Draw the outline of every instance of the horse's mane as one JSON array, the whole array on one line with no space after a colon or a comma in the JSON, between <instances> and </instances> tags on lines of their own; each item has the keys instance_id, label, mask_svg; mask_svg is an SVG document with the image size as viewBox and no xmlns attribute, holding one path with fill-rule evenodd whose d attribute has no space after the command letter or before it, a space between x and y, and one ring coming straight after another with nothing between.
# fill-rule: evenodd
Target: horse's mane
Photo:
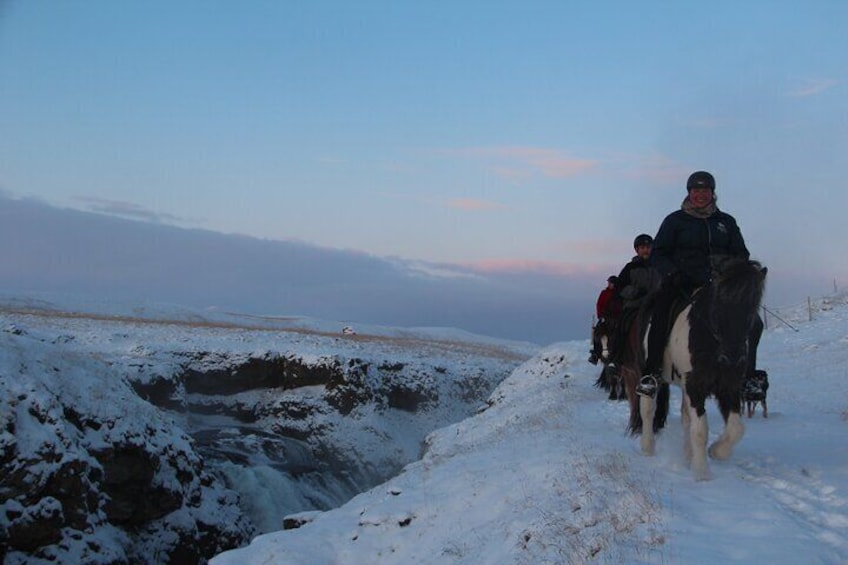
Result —
<instances>
[{"instance_id":1,"label":"horse's mane","mask_svg":"<svg viewBox=\"0 0 848 565\"><path fill-rule=\"evenodd\" d=\"M751 260L735 257L721 257L713 261L713 275L711 285L714 289L720 302L737 304L742 307L758 307L763 293L765 275L766 271L758 261Z\"/></svg>"}]
</instances>

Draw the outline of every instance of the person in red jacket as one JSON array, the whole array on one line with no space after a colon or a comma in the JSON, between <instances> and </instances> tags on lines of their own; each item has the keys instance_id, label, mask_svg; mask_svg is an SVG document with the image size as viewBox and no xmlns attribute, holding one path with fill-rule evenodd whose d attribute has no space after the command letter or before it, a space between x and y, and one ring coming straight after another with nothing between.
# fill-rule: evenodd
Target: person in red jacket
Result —
<instances>
[{"instance_id":1,"label":"person in red jacket","mask_svg":"<svg viewBox=\"0 0 848 565\"><path fill-rule=\"evenodd\" d=\"M606 321L608 325L608 330L611 336L616 321L620 314L620 302L616 293L617 277L613 275L607 278L607 286L600 293L596 303L596 311L598 322L592 329L592 343L593 347L590 353L589 362L593 365L597 363L602 352L601 351L600 341L596 331L598 325L602 322Z\"/></svg>"},{"instance_id":2,"label":"person in red jacket","mask_svg":"<svg viewBox=\"0 0 848 565\"><path fill-rule=\"evenodd\" d=\"M607 280L607 286L600 292L596 305L596 312L598 320L617 317L616 313L617 305L615 288L617 283L617 276L610 276Z\"/></svg>"}]
</instances>

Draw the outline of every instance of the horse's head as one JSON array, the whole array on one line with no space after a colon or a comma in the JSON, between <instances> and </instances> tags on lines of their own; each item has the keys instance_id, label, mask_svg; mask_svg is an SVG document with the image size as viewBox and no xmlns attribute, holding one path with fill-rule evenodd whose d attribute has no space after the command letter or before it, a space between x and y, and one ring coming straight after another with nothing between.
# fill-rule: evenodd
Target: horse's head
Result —
<instances>
[{"instance_id":1,"label":"horse's head","mask_svg":"<svg viewBox=\"0 0 848 565\"><path fill-rule=\"evenodd\" d=\"M743 367L747 365L748 345L748 337L757 317L764 290L764 285L767 269L757 262L743 259L726 258L719 263L714 263L713 277L706 294L707 299L699 310L699 316L708 320L710 332L717 344L716 360L720 366L726 369Z\"/></svg>"}]
</instances>

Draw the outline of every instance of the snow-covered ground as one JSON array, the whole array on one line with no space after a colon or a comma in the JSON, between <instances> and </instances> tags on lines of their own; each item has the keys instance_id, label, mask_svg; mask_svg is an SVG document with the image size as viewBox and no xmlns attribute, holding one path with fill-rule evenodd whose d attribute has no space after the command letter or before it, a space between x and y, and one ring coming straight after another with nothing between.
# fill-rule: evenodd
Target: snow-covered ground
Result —
<instances>
[{"instance_id":1,"label":"snow-covered ground","mask_svg":"<svg viewBox=\"0 0 848 565\"><path fill-rule=\"evenodd\" d=\"M798 331L772 320L760 347L760 367L769 371L768 420L759 409L752 419L745 418L746 434L729 461L710 461L713 481L695 482L683 456L678 389L672 388L672 413L652 459L639 454L638 440L626 434L627 403L606 400L606 394L592 386L598 369L586 364L587 341L553 344L517 369L493 394L490 407L476 416L430 434L424 459L409 465L399 476L298 528L260 536L250 546L214 557L213 565L271 564L480 563L824 563L848 563L848 307L844 296L818 303L813 321L805 321L806 312L781 313ZM713 439L721 430L721 418L711 400L708 415Z\"/></svg>"},{"instance_id":2,"label":"snow-covered ground","mask_svg":"<svg viewBox=\"0 0 848 565\"><path fill-rule=\"evenodd\" d=\"M75 351L101 373L102 362L167 359L150 353L183 348L223 351L297 350L302 357L325 355L328 341L344 357L365 356L413 362L434 358L450 372L488 355L494 368L499 355L531 357L498 387L481 413L428 435L423 458L407 466L398 476L325 513L305 513L302 528L261 535L246 547L217 555L212 565L275 563L313 564L440 563L848 563L848 296L816 301L812 322L805 308L779 312L797 331L770 317L760 348L760 367L770 372L769 417L745 418L746 434L729 461L710 461L713 481L695 482L684 460L678 407L680 391L672 389L672 413L652 459L640 454L638 440L626 434L627 403L610 401L593 385L599 369L586 363L588 341L560 343L543 348L486 338L452 330L378 328L299 318L249 317L223 312L197 312L168 305L140 306L70 302L65 298L0 296L3 335L10 345L31 341ZM7 349L0 357L0 374L13 382L21 361L41 352ZM70 366L71 361L51 349L35 366ZM721 418L711 401L708 412L712 438L721 431ZM94 386L96 374L79 369L72 374L83 385ZM164 374L173 369L164 362L147 370ZM353 325L357 336L342 336L342 325Z\"/></svg>"}]
</instances>

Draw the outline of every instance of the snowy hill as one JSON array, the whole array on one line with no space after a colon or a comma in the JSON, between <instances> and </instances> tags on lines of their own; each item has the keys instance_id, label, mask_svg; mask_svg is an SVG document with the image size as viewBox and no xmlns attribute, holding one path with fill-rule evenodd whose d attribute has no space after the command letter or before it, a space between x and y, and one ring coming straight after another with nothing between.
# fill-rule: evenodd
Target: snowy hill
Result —
<instances>
[{"instance_id":1,"label":"snowy hill","mask_svg":"<svg viewBox=\"0 0 848 565\"><path fill-rule=\"evenodd\" d=\"M356 334L342 333L342 325L318 320L201 312L161 305L134 306L58 303L34 297L0 299L0 563L198 563L224 550L246 544L254 534L279 529L287 513L333 508L395 474L418 456L427 433L473 414L503 378L539 347L452 331L356 326Z\"/></svg>"},{"instance_id":2,"label":"snowy hill","mask_svg":"<svg viewBox=\"0 0 848 565\"><path fill-rule=\"evenodd\" d=\"M597 370L585 362L587 343L575 342L552 345L518 368L496 389L485 412L429 435L423 459L407 466L400 475L329 512L305 517L308 522L301 527L258 537L249 547L225 553L212 560L213 565L260 563L328 564L419 563L816 563L848 563L848 411L848 309L844 295L817 303L813 321L804 321L805 310L784 314L799 331L775 325L763 335L759 364L770 373L769 417L745 418L746 434L729 461L711 463L714 480L695 483L684 461L679 414L675 409L659 439L655 458L641 456L637 440L626 435L627 403L609 401L592 385ZM721 429L721 418L711 401L708 415L713 436ZM672 389L673 407L680 401L679 391Z\"/></svg>"}]
</instances>

